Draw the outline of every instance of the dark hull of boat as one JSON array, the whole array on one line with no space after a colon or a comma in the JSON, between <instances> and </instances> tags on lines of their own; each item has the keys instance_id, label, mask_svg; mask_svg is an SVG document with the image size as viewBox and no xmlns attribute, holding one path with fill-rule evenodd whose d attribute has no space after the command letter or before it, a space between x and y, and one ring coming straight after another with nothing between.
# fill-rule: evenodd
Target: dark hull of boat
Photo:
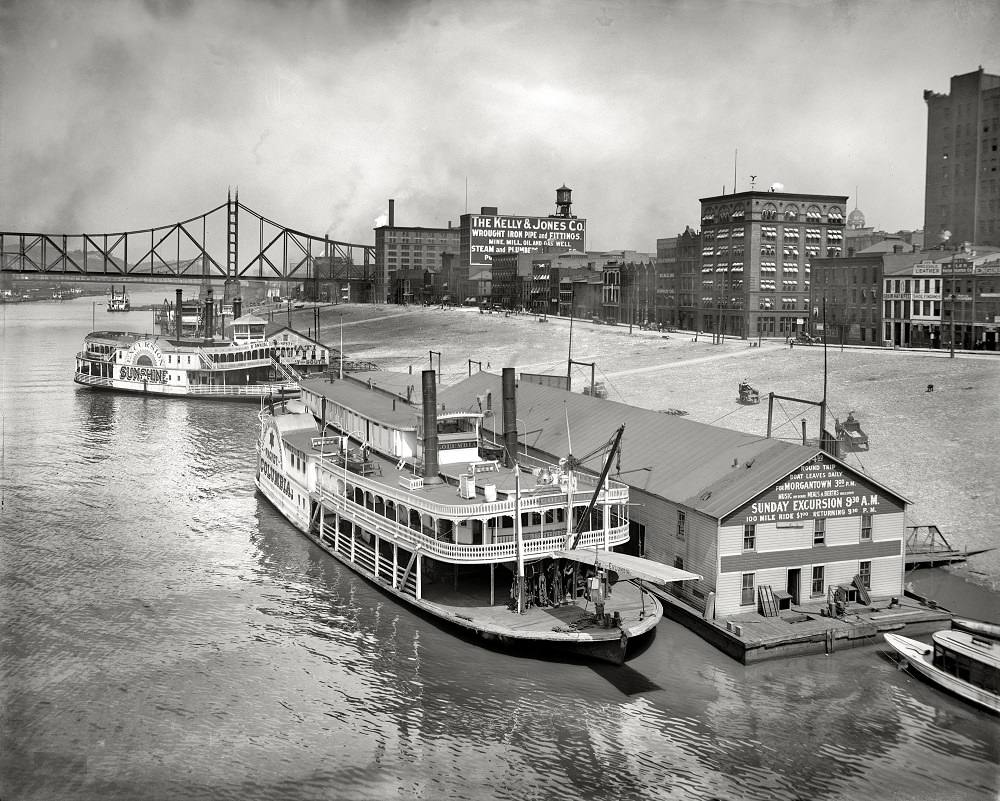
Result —
<instances>
[{"instance_id":1,"label":"dark hull of boat","mask_svg":"<svg viewBox=\"0 0 1000 801\"><path fill-rule=\"evenodd\" d=\"M649 607L645 622L630 633L624 626L591 627L583 634L566 630L563 626L547 629L497 625L496 620L475 615L475 608L453 606L417 598L407 591L392 586L391 578L383 568L377 575L370 565L374 566L374 549L359 540L354 540L355 559L339 550L328 538L306 529L287 515L281 504L276 503L258 477L255 481L258 491L297 529L328 554L383 593L411 607L425 618L446 626L456 632L474 636L488 646L521 655L538 656L540 651L550 655L559 654L576 659L594 660L622 666L631 645L645 644L655 635L656 625L662 616L662 606L654 596L632 584L637 593L646 593L644 603Z\"/></svg>"}]
</instances>

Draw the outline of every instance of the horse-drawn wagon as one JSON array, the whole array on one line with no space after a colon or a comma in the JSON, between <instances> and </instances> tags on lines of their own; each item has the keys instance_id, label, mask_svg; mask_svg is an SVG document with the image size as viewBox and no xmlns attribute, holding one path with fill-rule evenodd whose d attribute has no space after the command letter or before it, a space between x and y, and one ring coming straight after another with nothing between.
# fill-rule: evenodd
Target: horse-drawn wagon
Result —
<instances>
[{"instance_id":1,"label":"horse-drawn wagon","mask_svg":"<svg viewBox=\"0 0 1000 801\"><path fill-rule=\"evenodd\" d=\"M759 391L751 386L745 379L739 386L739 395L738 399L741 404L758 404L760 399Z\"/></svg>"},{"instance_id":2,"label":"horse-drawn wagon","mask_svg":"<svg viewBox=\"0 0 1000 801\"><path fill-rule=\"evenodd\" d=\"M848 416L842 424L839 419L835 419L835 434L837 439L847 447L851 449L859 449L868 450L869 446L869 437L862 429L859 422L855 417L853 411L848 414Z\"/></svg>"}]
</instances>

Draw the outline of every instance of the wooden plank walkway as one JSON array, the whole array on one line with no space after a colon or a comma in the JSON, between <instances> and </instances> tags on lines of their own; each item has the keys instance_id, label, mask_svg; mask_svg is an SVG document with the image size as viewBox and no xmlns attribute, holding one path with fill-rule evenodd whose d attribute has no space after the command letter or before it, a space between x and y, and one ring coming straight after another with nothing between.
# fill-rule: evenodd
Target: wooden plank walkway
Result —
<instances>
[{"instance_id":1,"label":"wooden plank walkway","mask_svg":"<svg viewBox=\"0 0 1000 801\"><path fill-rule=\"evenodd\" d=\"M654 590L664 603L664 615L693 630L724 652L745 664L776 658L819 653L831 653L844 648L878 644L884 631L905 631L907 636L927 634L950 626L951 613L946 610L930 607L910 598L899 598L896 605L890 606L890 599L875 599L871 605L848 603L845 614L840 617L827 617L819 611L825 604L797 605L793 610L783 610L775 617L766 617L755 611L705 621L701 613L668 593Z\"/></svg>"}]
</instances>

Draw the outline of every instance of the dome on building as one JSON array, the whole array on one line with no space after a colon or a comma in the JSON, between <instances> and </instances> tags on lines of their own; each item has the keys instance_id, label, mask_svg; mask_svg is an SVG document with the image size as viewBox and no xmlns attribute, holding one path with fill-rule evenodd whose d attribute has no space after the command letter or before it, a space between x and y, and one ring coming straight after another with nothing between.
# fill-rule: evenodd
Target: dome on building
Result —
<instances>
[{"instance_id":1,"label":"dome on building","mask_svg":"<svg viewBox=\"0 0 1000 801\"><path fill-rule=\"evenodd\" d=\"M865 215L857 208L850 212L847 219L847 228L860 229L865 227Z\"/></svg>"}]
</instances>

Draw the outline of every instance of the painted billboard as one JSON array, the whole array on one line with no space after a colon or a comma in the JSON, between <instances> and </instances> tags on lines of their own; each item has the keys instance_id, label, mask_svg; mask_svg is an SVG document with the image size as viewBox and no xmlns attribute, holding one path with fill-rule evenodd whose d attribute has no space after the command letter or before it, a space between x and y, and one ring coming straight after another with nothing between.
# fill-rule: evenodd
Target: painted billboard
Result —
<instances>
[{"instance_id":1,"label":"painted billboard","mask_svg":"<svg viewBox=\"0 0 1000 801\"><path fill-rule=\"evenodd\" d=\"M491 254L495 252L522 253L532 252L544 246L568 247L581 251L585 250L586 221L582 219L561 217L521 217L515 216L474 214L469 216L470 266L488 266L491 262Z\"/></svg>"},{"instance_id":2,"label":"painted billboard","mask_svg":"<svg viewBox=\"0 0 1000 801\"><path fill-rule=\"evenodd\" d=\"M754 499L725 520L723 524L789 522L809 519L903 512L903 500L897 496L849 471L819 454L809 462L789 475L770 490Z\"/></svg>"}]
</instances>

